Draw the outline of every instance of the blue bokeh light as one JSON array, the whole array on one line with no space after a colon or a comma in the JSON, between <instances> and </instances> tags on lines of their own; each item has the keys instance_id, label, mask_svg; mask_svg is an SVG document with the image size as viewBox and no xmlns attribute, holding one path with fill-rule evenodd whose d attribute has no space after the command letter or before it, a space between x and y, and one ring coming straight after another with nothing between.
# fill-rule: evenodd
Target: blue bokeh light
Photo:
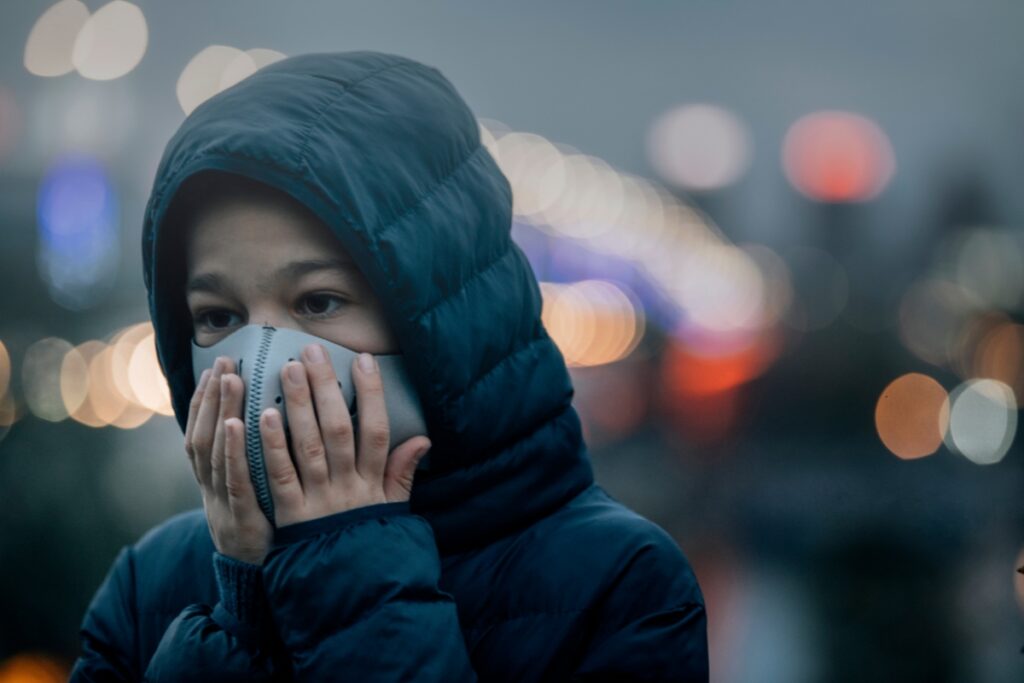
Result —
<instances>
[{"instance_id":1,"label":"blue bokeh light","mask_svg":"<svg viewBox=\"0 0 1024 683\"><path fill-rule=\"evenodd\" d=\"M49 169L40 186L37 198L37 213L39 236L38 264L41 276L49 287L52 298L64 308L78 310L92 306L109 289L116 277L119 257L117 198L106 171L100 162L90 156L63 157Z\"/></svg>"}]
</instances>

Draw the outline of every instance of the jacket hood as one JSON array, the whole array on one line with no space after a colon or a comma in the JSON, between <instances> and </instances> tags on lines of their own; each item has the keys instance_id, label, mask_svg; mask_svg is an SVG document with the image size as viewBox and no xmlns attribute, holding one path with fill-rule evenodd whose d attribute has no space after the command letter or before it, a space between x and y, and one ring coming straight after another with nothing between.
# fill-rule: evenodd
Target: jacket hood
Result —
<instances>
[{"instance_id":1,"label":"jacket hood","mask_svg":"<svg viewBox=\"0 0 1024 683\"><path fill-rule=\"evenodd\" d=\"M592 473L571 399L573 390L562 356L540 324L541 295L529 263L510 237L512 206L510 185L480 141L478 122L451 84L434 68L394 55L363 52L302 55L274 63L203 103L190 114L166 146L145 213L142 247L146 284L160 362L170 386L177 420L184 429L194 385L190 354L191 324L185 300L185 265L181 237L183 229L174 200L184 181L206 171L234 173L273 186L304 204L328 226L360 266L383 306L423 405L432 444L430 470L417 473L411 500L412 510L431 521L440 549L453 551L478 545L516 530L544 516L592 483Z\"/></svg>"}]
</instances>

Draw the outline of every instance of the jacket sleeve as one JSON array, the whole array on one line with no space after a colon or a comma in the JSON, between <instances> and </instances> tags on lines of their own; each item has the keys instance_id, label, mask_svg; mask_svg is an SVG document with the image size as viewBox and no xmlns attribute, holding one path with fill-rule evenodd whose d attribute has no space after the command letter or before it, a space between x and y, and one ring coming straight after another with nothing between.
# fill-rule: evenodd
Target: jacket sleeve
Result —
<instances>
[{"instance_id":1,"label":"jacket sleeve","mask_svg":"<svg viewBox=\"0 0 1024 683\"><path fill-rule=\"evenodd\" d=\"M82 652L70 676L70 682L184 681L205 680L234 681L271 681L282 660L268 620L261 620L258 611L260 586L242 577L231 577L231 568L218 559L214 559L220 600L215 607L198 604L188 606L170 623L148 665L140 662L133 548L125 548L120 553L86 613L81 630ZM248 605L250 613L239 619L237 606ZM257 567L254 576L261 578ZM233 584L226 577L237 579ZM253 595L243 599L245 592Z\"/></svg>"},{"instance_id":2,"label":"jacket sleeve","mask_svg":"<svg viewBox=\"0 0 1024 683\"><path fill-rule=\"evenodd\" d=\"M633 681L707 683L709 671L706 613L702 594L689 564L671 537L651 524L649 538L623 565L624 569L611 590L598 607L595 614L598 627L571 680L575 683L603 681L629 682Z\"/></svg>"},{"instance_id":3,"label":"jacket sleeve","mask_svg":"<svg viewBox=\"0 0 1024 683\"><path fill-rule=\"evenodd\" d=\"M453 596L439 590L440 561L432 529L424 518L411 513L407 502L372 505L280 528L275 532L275 546L263 564L264 585L273 620L291 660L293 675L299 681L350 680L363 683L405 681L458 683L476 680L463 637Z\"/></svg>"}]
</instances>

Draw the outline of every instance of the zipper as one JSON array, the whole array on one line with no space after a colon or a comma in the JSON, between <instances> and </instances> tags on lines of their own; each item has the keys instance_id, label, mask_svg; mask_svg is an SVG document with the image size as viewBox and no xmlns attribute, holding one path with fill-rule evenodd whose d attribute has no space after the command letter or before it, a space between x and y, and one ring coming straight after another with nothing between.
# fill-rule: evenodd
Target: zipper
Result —
<instances>
[{"instance_id":1,"label":"zipper","mask_svg":"<svg viewBox=\"0 0 1024 683\"><path fill-rule=\"evenodd\" d=\"M252 481L259 506L272 525L274 524L274 510L272 497L269 489L263 453L263 447L259 427L263 388L263 379L275 329L271 326L264 326L260 343L254 363L246 404L246 449Z\"/></svg>"}]
</instances>

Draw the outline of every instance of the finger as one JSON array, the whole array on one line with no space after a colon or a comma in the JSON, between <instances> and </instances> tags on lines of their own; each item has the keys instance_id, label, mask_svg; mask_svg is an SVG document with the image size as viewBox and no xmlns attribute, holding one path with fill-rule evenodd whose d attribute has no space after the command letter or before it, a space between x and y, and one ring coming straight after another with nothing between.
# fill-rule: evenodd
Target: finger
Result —
<instances>
[{"instance_id":1,"label":"finger","mask_svg":"<svg viewBox=\"0 0 1024 683\"><path fill-rule=\"evenodd\" d=\"M328 482L328 471L325 455L325 451L313 405L305 367L301 362L291 361L282 368L282 377L291 437L292 450L303 490L308 492L311 487L322 486Z\"/></svg>"},{"instance_id":2,"label":"finger","mask_svg":"<svg viewBox=\"0 0 1024 683\"><path fill-rule=\"evenodd\" d=\"M251 480L246 455L244 436L244 425L238 417L231 417L224 421L225 443L225 492L229 507L240 518L249 515L254 511L259 512L259 507Z\"/></svg>"},{"instance_id":3,"label":"finger","mask_svg":"<svg viewBox=\"0 0 1024 683\"><path fill-rule=\"evenodd\" d=\"M221 395L220 399L217 426L215 430L214 441L210 457L211 465L211 482L214 492L223 498L227 496L226 485L225 463L226 455L226 436L224 424L227 419L240 417L242 398L244 389L241 379L236 375L226 371L221 377L220 382Z\"/></svg>"},{"instance_id":4,"label":"finger","mask_svg":"<svg viewBox=\"0 0 1024 683\"><path fill-rule=\"evenodd\" d=\"M298 475L290 457L280 415L276 409L269 408L261 415L260 426L265 466L275 508L275 517L281 520L281 513L290 509L294 510L301 506L303 499L303 494Z\"/></svg>"},{"instance_id":5,"label":"finger","mask_svg":"<svg viewBox=\"0 0 1024 683\"><path fill-rule=\"evenodd\" d=\"M202 373L199 381L190 403L185 434L184 441L185 449L194 473L195 474L194 450L192 440L197 417L204 393L205 388L210 375L210 369L206 369Z\"/></svg>"},{"instance_id":6,"label":"finger","mask_svg":"<svg viewBox=\"0 0 1024 683\"><path fill-rule=\"evenodd\" d=\"M210 455L213 445L220 401L220 378L224 370L225 359L218 358L213 367L205 389L203 398L198 413L194 432L192 436L192 442L195 455L196 473L202 487L211 487L211 470Z\"/></svg>"},{"instance_id":7,"label":"finger","mask_svg":"<svg viewBox=\"0 0 1024 683\"><path fill-rule=\"evenodd\" d=\"M431 443L426 436L415 436L396 447L389 456L386 471L384 477L384 491L387 502L400 502L408 500L410 497L417 465L424 455L429 451Z\"/></svg>"},{"instance_id":8,"label":"finger","mask_svg":"<svg viewBox=\"0 0 1024 683\"><path fill-rule=\"evenodd\" d=\"M329 478L337 481L351 476L355 466L355 449L351 417L331 361L319 344L312 344L303 350L303 360L314 400L315 409L321 437L326 453L326 460Z\"/></svg>"},{"instance_id":9,"label":"finger","mask_svg":"<svg viewBox=\"0 0 1024 683\"><path fill-rule=\"evenodd\" d=\"M387 463L390 434L381 378L377 362L370 353L361 353L353 362L352 373L357 397L359 430L357 468L361 476L369 481L378 482L382 481Z\"/></svg>"}]
</instances>

